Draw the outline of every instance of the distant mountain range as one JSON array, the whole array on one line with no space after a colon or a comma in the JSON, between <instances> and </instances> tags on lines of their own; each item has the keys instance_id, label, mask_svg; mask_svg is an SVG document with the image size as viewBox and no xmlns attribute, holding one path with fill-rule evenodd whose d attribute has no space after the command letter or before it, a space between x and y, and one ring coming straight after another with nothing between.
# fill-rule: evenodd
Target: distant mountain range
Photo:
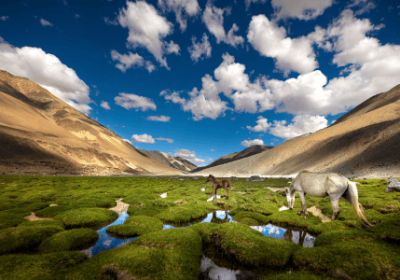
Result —
<instances>
[{"instance_id":1,"label":"distant mountain range","mask_svg":"<svg viewBox=\"0 0 400 280\"><path fill-rule=\"evenodd\" d=\"M400 84L388 91L378 94L368 99L340 118L330 126L315 132L302 135L291 139L273 148L251 156L202 169L196 169L194 175L206 175L211 174L222 177L235 176L268 175L295 175L303 169L311 171L327 171L336 172L351 178L365 177L370 178L386 178L391 176L400 177ZM226 158L232 158L231 154Z\"/></svg>"},{"instance_id":2,"label":"distant mountain range","mask_svg":"<svg viewBox=\"0 0 400 280\"><path fill-rule=\"evenodd\" d=\"M199 172L205 169L223 164L234 161L254 155L273 148L272 146L258 145L254 145L250 147L245 149L240 152L237 152L229 154L218 159L206 166L200 167L194 170L191 171L194 172Z\"/></svg>"},{"instance_id":3,"label":"distant mountain range","mask_svg":"<svg viewBox=\"0 0 400 280\"><path fill-rule=\"evenodd\" d=\"M89 175L160 174L183 174L181 171L161 163L141 153L133 146L112 131L67 104L37 84L25 78L14 76L5 71L0 71L0 174L38 174Z\"/></svg>"},{"instance_id":4,"label":"distant mountain range","mask_svg":"<svg viewBox=\"0 0 400 280\"><path fill-rule=\"evenodd\" d=\"M171 167L179 170L188 172L192 170L197 168L197 166L189 161L185 159L178 157L173 157L170 155L166 153L158 151L152 150L154 151L149 151L142 149L139 150L139 151L149 157L163 164L167 165Z\"/></svg>"}]
</instances>

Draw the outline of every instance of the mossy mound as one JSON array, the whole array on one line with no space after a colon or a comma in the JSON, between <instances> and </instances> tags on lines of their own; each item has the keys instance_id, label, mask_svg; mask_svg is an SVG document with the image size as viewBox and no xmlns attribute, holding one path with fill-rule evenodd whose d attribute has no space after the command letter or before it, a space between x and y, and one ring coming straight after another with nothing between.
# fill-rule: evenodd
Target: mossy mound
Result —
<instances>
[{"instance_id":1,"label":"mossy mound","mask_svg":"<svg viewBox=\"0 0 400 280\"><path fill-rule=\"evenodd\" d=\"M206 238L206 236L207 232L218 227L220 225L213 223L200 223L198 224L197 224L190 226L190 230L191 229L197 232L202 238L203 242L205 242Z\"/></svg>"},{"instance_id":2,"label":"mossy mound","mask_svg":"<svg viewBox=\"0 0 400 280\"><path fill-rule=\"evenodd\" d=\"M237 207L234 211L230 210L230 214L234 220L246 225L250 226L254 226L264 224L268 222L269 218L266 216L259 213L250 212L246 211L240 211Z\"/></svg>"},{"instance_id":3,"label":"mossy mound","mask_svg":"<svg viewBox=\"0 0 400 280\"><path fill-rule=\"evenodd\" d=\"M268 201L257 203L250 199L246 198L244 203L240 203L236 206L230 211L237 210L246 211L263 214L266 215L270 215L279 211L278 206L277 204L271 201Z\"/></svg>"},{"instance_id":4,"label":"mossy mound","mask_svg":"<svg viewBox=\"0 0 400 280\"><path fill-rule=\"evenodd\" d=\"M316 274L321 275L350 279L400 279L400 261L397 250L384 243L370 242L351 241L349 242L341 242L330 245L311 248L303 248L295 252L293 256L293 261L295 265L301 269L306 269Z\"/></svg>"},{"instance_id":5,"label":"mossy mound","mask_svg":"<svg viewBox=\"0 0 400 280\"><path fill-rule=\"evenodd\" d=\"M13 200L4 199L0 199L0 211L2 211L14 208L15 206L15 205L13 201Z\"/></svg>"},{"instance_id":6,"label":"mossy mound","mask_svg":"<svg viewBox=\"0 0 400 280\"><path fill-rule=\"evenodd\" d=\"M126 203L130 204L127 212L131 215L149 216L152 217L166 210L169 207L177 205L170 201L161 199L159 196L155 197L152 195L146 195L148 196L131 197L125 198L123 201ZM150 197L154 197L155 198L149 199Z\"/></svg>"},{"instance_id":7,"label":"mossy mound","mask_svg":"<svg viewBox=\"0 0 400 280\"><path fill-rule=\"evenodd\" d=\"M361 229L362 227L361 223L357 221L343 221L335 220L328 222L322 223L315 225L311 225L307 227L307 231L312 232L310 233L320 234L326 232L336 231L354 229Z\"/></svg>"},{"instance_id":8,"label":"mossy mound","mask_svg":"<svg viewBox=\"0 0 400 280\"><path fill-rule=\"evenodd\" d=\"M128 245L117 248L97 255L91 259L80 265L73 267L66 276L65 279L71 280L80 279L116 279L116 274L123 279L147 279L161 279L170 280L197 279L201 254L202 243L199 235L194 231L189 228L181 229L170 229L163 231L159 231L143 235L138 237ZM115 278L109 278L113 274Z\"/></svg>"},{"instance_id":9,"label":"mossy mound","mask_svg":"<svg viewBox=\"0 0 400 280\"><path fill-rule=\"evenodd\" d=\"M56 253L39 255L11 254L11 255L0 256L0 279L22 279L43 280L64 279L64 276L67 272L67 270L74 266L87 260L88 258L84 253L78 252L64 252L60 253Z\"/></svg>"},{"instance_id":10,"label":"mossy mound","mask_svg":"<svg viewBox=\"0 0 400 280\"><path fill-rule=\"evenodd\" d=\"M54 206L45 208L41 210L35 212L35 215L38 217L48 218L52 218L58 215L67 211L72 210L72 208L68 206L62 205L58 206Z\"/></svg>"},{"instance_id":11,"label":"mossy mound","mask_svg":"<svg viewBox=\"0 0 400 280\"><path fill-rule=\"evenodd\" d=\"M27 210L33 212L35 212L39 210L43 209L47 207L49 207L50 203L44 202L36 202L38 203L27 204L19 205L23 207Z\"/></svg>"},{"instance_id":12,"label":"mossy mound","mask_svg":"<svg viewBox=\"0 0 400 280\"><path fill-rule=\"evenodd\" d=\"M127 219L123 225L116 225L108 227L106 231L109 234L125 237L133 237L142 235L148 233L158 231L163 229L163 222L158 219L152 217L144 216L132 216Z\"/></svg>"},{"instance_id":13,"label":"mossy mound","mask_svg":"<svg viewBox=\"0 0 400 280\"><path fill-rule=\"evenodd\" d=\"M289 274L284 273L261 277L259 280L332 280L336 278L333 278L327 277L314 275L304 272L300 272L296 271Z\"/></svg>"},{"instance_id":14,"label":"mossy mound","mask_svg":"<svg viewBox=\"0 0 400 280\"><path fill-rule=\"evenodd\" d=\"M314 246L324 246L329 245L340 242L349 241L372 241L376 239L376 237L371 233L367 232L364 230L338 230L336 231L331 231L323 233L317 236Z\"/></svg>"},{"instance_id":15,"label":"mossy mound","mask_svg":"<svg viewBox=\"0 0 400 280\"><path fill-rule=\"evenodd\" d=\"M31 213L32 212L24 208L13 208L15 209L10 209L2 211L1 213L8 213L13 214L19 216L23 218L30 215Z\"/></svg>"},{"instance_id":16,"label":"mossy mound","mask_svg":"<svg viewBox=\"0 0 400 280\"><path fill-rule=\"evenodd\" d=\"M188 222L192 220L198 219L207 215L208 211L205 207L199 204L193 203L187 203L168 208L168 209L154 216L154 217L159 219L165 222L179 223L183 223Z\"/></svg>"},{"instance_id":17,"label":"mossy mound","mask_svg":"<svg viewBox=\"0 0 400 280\"><path fill-rule=\"evenodd\" d=\"M75 209L67 211L58 215L54 217L55 220L59 220L64 223L66 228L88 227L97 226L111 222L118 218L118 214L115 212L107 209L97 208L78 208L80 209Z\"/></svg>"},{"instance_id":18,"label":"mossy mound","mask_svg":"<svg viewBox=\"0 0 400 280\"><path fill-rule=\"evenodd\" d=\"M293 210L281 211L273 214L267 217L267 222L272 222L270 223L278 224L283 226L304 227L321 224L322 222L320 218L316 216L315 216L310 212L308 212L308 218L302 217L304 216L297 215L297 211L295 209Z\"/></svg>"},{"instance_id":19,"label":"mossy mound","mask_svg":"<svg viewBox=\"0 0 400 280\"><path fill-rule=\"evenodd\" d=\"M40 252L46 253L66 251L79 250L83 249L93 244L98 240L99 236L97 232L91 229L84 228L80 229L73 229L60 232L46 239L42 242L38 248Z\"/></svg>"},{"instance_id":20,"label":"mossy mound","mask_svg":"<svg viewBox=\"0 0 400 280\"><path fill-rule=\"evenodd\" d=\"M72 209L81 208L92 208L96 207L105 208L110 208L116 206L116 203L114 199L108 198L100 198L87 197L74 201L72 201L69 205Z\"/></svg>"},{"instance_id":21,"label":"mossy mound","mask_svg":"<svg viewBox=\"0 0 400 280\"><path fill-rule=\"evenodd\" d=\"M65 227L63 222L58 220L44 220L26 221L26 218L24 222L18 225L18 227L29 227L36 226L34 227L41 226L57 226L63 229Z\"/></svg>"},{"instance_id":22,"label":"mossy mound","mask_svg":"<svg viewBox=\"0 0 400 280\"><path fill-rule=\"evenodd\" d=\"M211 229L204 233L205 237L205 244L214 246L225 255L232 257L240 263L256 267L260 266L277 267L281 267L287 264L291 255L300 248L300 246L288 241L266 237L261 233L245 225L237 223L225 223Z\"/></svg>"},{"instance_id":23,"label":"mossy mound","mask_svg":"<svg viewBox=\"0 0 400 280\"><path fill-rule=\"evenodd\" d=\"M42 241L51 236L59 232L63 231L63 229L57 226L43 226L39 227L16 227L0 230L0 254L7 254L21 252L33 251L39 246Z\"/></svg>"},{"instance_id":24,"label":"mossy mound","mask_svg":"<svg viewBox=\"0 0 400 280\"><path fill-rule=\"evenodd\" d=\"M16 215L12 213L6 212L7 213L0 212L0 230L11 227L14 227L26 221L23 217Z\"/></svg>"}]
</instances>

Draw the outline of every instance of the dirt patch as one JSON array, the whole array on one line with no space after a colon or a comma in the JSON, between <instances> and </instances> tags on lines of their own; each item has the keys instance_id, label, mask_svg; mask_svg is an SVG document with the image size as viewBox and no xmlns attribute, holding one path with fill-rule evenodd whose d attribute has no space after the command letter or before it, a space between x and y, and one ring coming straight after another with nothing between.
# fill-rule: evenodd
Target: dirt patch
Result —
<instances>
[{"instance_id":1,"label":"dirt patch","mask_svg":"<svg viewBox=\"0 0 400 280\"><path fill-rule=\"evenodd\" d=\"M321 210L317 208L314 206L309 208L306 210L314 214L314 216L316 216L320 217L323 223L326 222L330 222L331 220L331 219L322 214Z\"/></svg>"},{"instance_id":2,"label":"dirt patch","mask_svg":"<svg viewBox=\"0 0 400 280\"><path fill-rule=\"evenodd\" d=\"M122 213L127 211L129 207L129 204L122 202L122 198L121 198L117 200L116 199L117 205L115 207L111 208L108 209L115 212L117 212L118 214L122 214Z\"/></svg>"},{"instance_id":3,"label":"dirt patch","mask_svg":"<svg viewBox=\"0 0 400 280\"><path fill-rule=\"evenodd\" d=\"M24 217L26 219L30 221L41 220L52 220L52 218L41 218L36 216L34 212L31 212L31 215Z\"/></svg>"}]
</instances>

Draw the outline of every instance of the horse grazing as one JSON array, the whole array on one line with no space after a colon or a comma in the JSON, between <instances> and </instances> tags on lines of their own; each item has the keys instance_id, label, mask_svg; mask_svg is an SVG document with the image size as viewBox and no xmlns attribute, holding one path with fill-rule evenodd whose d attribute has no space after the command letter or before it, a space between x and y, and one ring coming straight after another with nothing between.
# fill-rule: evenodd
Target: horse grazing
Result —
<instances>
[{"instance_id":1,"label":"horse grazing","mask_svg":"<svg viewBox=\"0 0 400 280\"><path fill-rule=\"evenodd\" d=\"M297 214L301 215L303 211L308 218L305 196L307 194L318 197L324 197L329 196L333 210L332 220L336 219L340 211L339 206L339 199L342 197L352 204L355 210L364 226L374 226L368 222L363 213L362 206L358 201L358 193L357 188L358 182L352 182L343 176L334 173L326 172L310 172L303 169L290 184L290 188L285 190L285 195L287 198L289 209L292 211L295 200L294 191L297 191L301 199L302 204L301 211Z\"/></svg>"},{"instance_id":2,"label":"horse grazing","mask_svg":"<svg viewBox=\"0 0 400 280\"><path fill-rule=\"evenodd\" d=\"M221 180L217 180L214 176L210 174L206 180L205 183L210 182L212 182L213 190L213 197L215 200L216 196L216 192L219 188L223 188L226 190L227 194L225 198L228 199L229 193L229 189L231 188L230 183L229 181L225 179Z\"/></svg>"}]
</instances>

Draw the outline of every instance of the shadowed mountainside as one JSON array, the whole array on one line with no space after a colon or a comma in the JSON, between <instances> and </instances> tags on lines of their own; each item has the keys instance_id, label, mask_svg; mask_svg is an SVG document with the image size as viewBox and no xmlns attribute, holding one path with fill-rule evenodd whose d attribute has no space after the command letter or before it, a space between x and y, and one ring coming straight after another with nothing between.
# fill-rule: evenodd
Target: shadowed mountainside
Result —
<instances>
[{"instance_id":1,"label":"shadowed mountainside","mask_svg":"<svg viewBox=\"0 0 400 280\"><path fill-rule=\"evenodd\" d=\"M86 175L161 174L182 174L180 171L160 163L143 155L132 145L110 130L64 102L37 84L25 78L14 76L5 71L0 70L0 174L45 174Z\"/></svg>"},{"instance_id":2,"label":"shadowed mountainside","mask_svg":"<svg viewBox=\"0 0 400 280\"><path fill-rule=\"evenodd\" d=\"M274 148L246 158L201 170L197 175L232 176L269 175L295 175L303 169L311 171L326 171L337 172L351 178L361 177L382 178L391 176L400 177L400 84L388 91L371 97L337 120L333 125L310 134L306 134L288 140Z\"/></svg>"},{"instance_id":3,"label":"shadowed mountainside","mask_svg":"<svg viewBox=\"0 0 400 280\"><path fill-rule=\"evenodd\" d=\"M229 154L218 159L206 166L200 167L191 171L193 173L201 171L205 169L223 164L234 161L254 155L273 148L274 147L262 145L254 145L250 147L245 149L240 152L237 152Z\"/></svg>"},{"instance_id":4,"label":"shadowed mountainside","mask_svg":"<svg viewBox=\"0 0 400 280\"><path fill-rule=\"evenodd\" d=\"M152 150L154 151L149 151L142 149L139 150L139 151L149 157L161 163L169 166L179 170L188 172L198 167L192 163L191 162L179 157L173 157L166 153L158 151Z\"/></svg>"}]
</instances>

